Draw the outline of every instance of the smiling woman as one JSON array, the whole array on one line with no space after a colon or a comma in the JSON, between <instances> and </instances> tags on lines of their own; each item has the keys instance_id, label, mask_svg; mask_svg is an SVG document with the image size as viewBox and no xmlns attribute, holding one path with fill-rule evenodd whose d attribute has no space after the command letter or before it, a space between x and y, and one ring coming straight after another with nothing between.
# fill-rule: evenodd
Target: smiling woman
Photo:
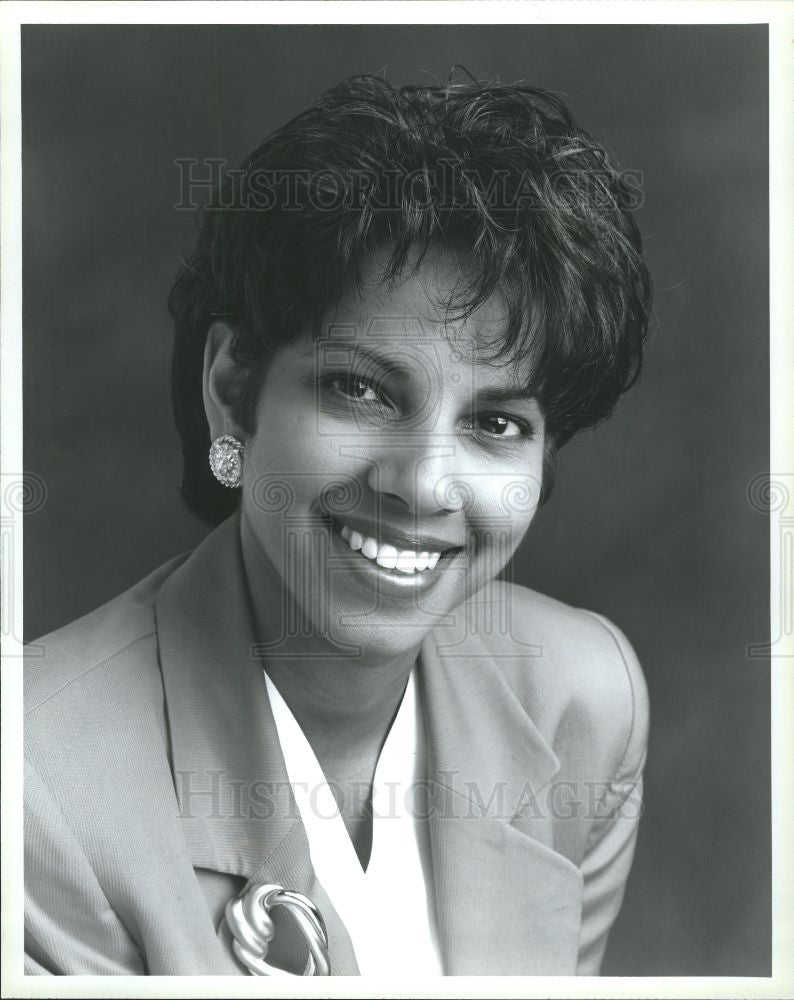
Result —
<instances>
[{"instance_id":1,"label":"smiling woman","mask_svg":"<svg viewBox=\"0 0 794 1000\"><path fill-rule=\"evenodd\" d=\"M27 968L36 974L379 974L398 965L416 974L597 974L630 868L639 816L648 719L644 682L630 645L611 622L499 580L551 488L555 453L577 431L607 417L639 371L651 291L627 189L595 140L575 125L559 99L524 85L473 84L394 89L380 79L359 76L341 84L264 142L203 210L198 244L174 284L174 404L184 449L183 495L192 509L216 528L193 554L167 564L102 609L39 641L48 651L27 669Z\"/></svg>"},{"instance_id":2,"label":"smiling woman","mask_svg":"<svg viewBox=\"0 0 794 1000\"><path fill-rule=\"evenodd\" d=\"M449 323L432 303L449 299L460 277L455 256L448 251L433 249L411 264L407 276L385 291L380 285L381 262L365 267L360 284L342 296L320 342L307 333L286 345L275 356L264 379L243 466L241 526L248 576L257 593L303 595L309 585L315 593L284 605L280 622L271 605L259 628L270 633L302 613L304 603L315 612L305 635L352 650L369 664L390 663L394 675L405 677L416 657L416 616L432 624L489 583L508 561L527 530L538 501L545 441L543 409L527 388L531 381L528 360L519 371L481 359L482 347L504 323L499 305L489 300L456 325L453 351ZM233 417L239 366L231 358L232 329L216 321L208 342L207 394L211 436L242 432ZM284 507L259 503L259 495L278 484L290 493L289 523L302 522L293 547L285 544ZM521 492L525 502L510 506L507 487ZM302 686L316 689L320 679L303 677ZM281 668L271 661L267 672L281 679ZM295 668L288 665L283 671L294 679Z\"/></svg>"}]
</instances>

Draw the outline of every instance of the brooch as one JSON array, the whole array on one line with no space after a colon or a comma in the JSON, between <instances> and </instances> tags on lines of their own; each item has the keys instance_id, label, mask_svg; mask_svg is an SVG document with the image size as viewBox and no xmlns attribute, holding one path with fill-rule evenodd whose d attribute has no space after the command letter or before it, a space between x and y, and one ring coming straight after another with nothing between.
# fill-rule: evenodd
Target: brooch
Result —
<instances>
[{"instance_id":1,"label":"brooch","mask_svg":"<svg viewBox=\"0 0 794 1000\"><path fill-rule=\"evenodd\" d=\"M266 959L275 930L269 911L278 906L286 907L297 924L309 948L309 956L302 976L327 976L331 974L327 931L319 910L313 902L302 893L273 884L260 884L251 887L227 903L225 910L226 922L233 936L233 952L252 974L260 976L290 976L295 975L269 964Z\"/></svg>"}]
</instances>

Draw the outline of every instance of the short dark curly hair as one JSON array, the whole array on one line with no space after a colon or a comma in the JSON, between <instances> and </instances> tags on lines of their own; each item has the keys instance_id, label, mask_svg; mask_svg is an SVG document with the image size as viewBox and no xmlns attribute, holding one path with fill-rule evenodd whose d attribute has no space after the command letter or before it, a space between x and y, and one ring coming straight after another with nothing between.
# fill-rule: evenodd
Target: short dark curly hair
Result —
<instances>
[{"instance_id":1,"label":"short dark curly hair","mask_svg":"<svg viewBox=\"0 0 794 1000\"><path fill-rule=\"evenodd\" d=\"M392 86L380 78L367 75L350 78L323 94L315 105L270 135L248 158L241 170L231 173L200 212L198 242L177 275L168 303L175 325L172 377L173 402L184 455L183 497L196 515L215 524L233 512L238 496L215 482L208 465L209 431L202 398L203 357L208 328L219 315L234 329L232 356L249 371L236 418L248 431L267 362L280 347L309 326L319 333L324 318L376 248L387 250L384 283L401 276L417 247L419 262L432 244L464 249L474 264L467 286L456 298L455 309L463 317L499 290L507 305L506 328L495 354L515 361L532 352L532 391L544 410L549 443L542 498L549 496L556 450L576 432L606 418L639 375L651 301L651 281L642 256L641 237L631 212L638 192L610 163L602 145L577 125L558 96L524 84L470 83L434 87Z\"/></svg>"}]
</instances>

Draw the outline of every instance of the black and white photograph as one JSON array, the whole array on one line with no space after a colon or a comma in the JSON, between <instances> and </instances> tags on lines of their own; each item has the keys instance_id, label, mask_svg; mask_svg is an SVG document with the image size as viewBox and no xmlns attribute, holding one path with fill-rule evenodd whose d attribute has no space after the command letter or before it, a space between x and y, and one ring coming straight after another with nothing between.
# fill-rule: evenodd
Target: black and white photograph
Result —
<instances>
[{"instance_id":1,"label":"black and white photograph","mask_svg":"<svg viewBox=\"0 0 794 1000\"><path fill-rule=\"evenodd\" d=\"M70 23L67 5L19 4L3 76L3 562L4 725L15 729L5 745L4 867L15 888L3 912L7 996L65 996L79 982L94 996L171 995L252 995L244 977L275 977L265 995L299 995L295 977L346 977L357 996L450 996L447 977L472 977L472 995L563 995L575 976L595 995L666 996L665 977L695 977L681 995L792 996L791 968L778 960L791 916L775 819L791 734L780 735L792 661L794 463L783 463L781 401L792 350L776 347L784 273L773 243L792 202L769 195L790 171L791 132L779 158L774 18L786 5L758 4L759 17L677 19L689 4L652 5L670 18L576 20L554 3L534 19L505 4L387 5L383 22L334 4L243 5L239 24L214 5L145 4L152 23L99 4Z\"/></svg>"}]
</instances>

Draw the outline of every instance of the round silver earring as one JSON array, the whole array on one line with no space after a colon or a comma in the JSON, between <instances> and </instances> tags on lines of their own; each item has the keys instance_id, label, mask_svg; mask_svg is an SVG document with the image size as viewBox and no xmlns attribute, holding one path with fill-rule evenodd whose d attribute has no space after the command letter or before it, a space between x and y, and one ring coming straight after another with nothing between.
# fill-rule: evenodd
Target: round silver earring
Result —
<instances>
[{"instance_id":1,"label":"round silver earring","mask_svg":"<svg viewBox=\"0 0 794 1000\"><path fill-rule=\"evenodd\" d=\"M242 484L242 472L244 445L232 435L225 434L215 439L212 443L209 453L209 462L212 473L221 484L231 489L240 488Z\"/></svg>"}]
</instances>

